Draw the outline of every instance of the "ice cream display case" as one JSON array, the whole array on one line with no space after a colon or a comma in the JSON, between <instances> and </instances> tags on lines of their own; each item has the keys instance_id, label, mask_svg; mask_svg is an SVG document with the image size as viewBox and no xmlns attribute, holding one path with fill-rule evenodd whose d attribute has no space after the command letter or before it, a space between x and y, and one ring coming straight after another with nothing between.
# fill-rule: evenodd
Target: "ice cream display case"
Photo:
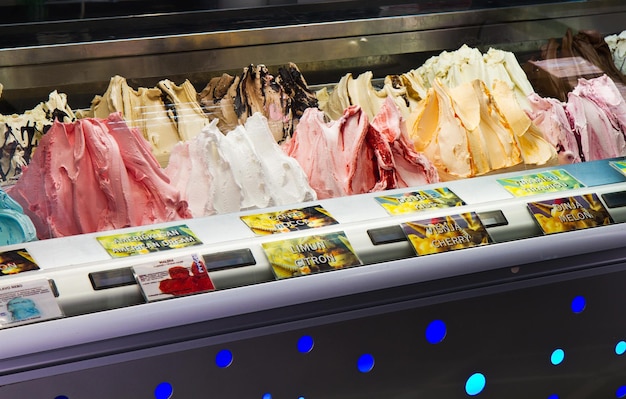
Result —
<instances>
[{"instance_id":1,"label":"ice cream display case","mask_svg":"<svg viewBox=\"0 0 626 399\"><path fill-rule=\"evenodd\" d=\"M592 30L603 36L621 33L626 7L621 1L508 1L382 2L327 1L146 3L138 0L114 2L0 2L12 19L0 24L0 114L8 163L0 162L4 190L0 282L0 337L5 343L0 360L0 398L308 398L567 398L626 397L626 325L621 316L626 278L626 157L620 80L593 63ZM479 55L481 67L455 71L455 79L484 70L510 82L511 91L487 77L454 88L448 75L419 90L430 70L442 71L443 54ZM538 111L540 82L555 93L575 93L560 102L565 121ZM578 128L569 136L548 137L546 119L568 125L568 116ZM407 116L416 146L390 127ZM468 138L465 152L444 147L452 133ZM502 138L503 157L476 133ZM259 101L273 105L264 117L252 112ZM342 140L331 146L315 137L334 134ZM261 101L244 83L263 87ZM371 93L389 93L380 102L372 101ZM422 131L437 135L426 144ZM454 114L443 110L446 102L453 104ZM190 163L197 155L210 161ZM227 134L217 128L232 123Z\"/></svg>"}]
</instances>

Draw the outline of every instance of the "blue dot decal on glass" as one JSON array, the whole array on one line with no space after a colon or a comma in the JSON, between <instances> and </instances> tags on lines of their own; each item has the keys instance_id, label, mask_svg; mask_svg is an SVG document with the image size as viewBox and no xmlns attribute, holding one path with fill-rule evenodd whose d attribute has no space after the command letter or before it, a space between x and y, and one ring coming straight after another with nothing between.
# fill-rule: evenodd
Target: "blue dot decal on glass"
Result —
<instances>
[{"instance_id":1,"label":"blue dot decal on glass","mask_svg":"<svg viewBox=\"0 0 626 399\"><path fill-rule=\"evenodd\" d=\"M550 359L552 364L554 365L558 365L562 363L564 359L565 354L563 350L561 349L557 349L552 352Z\"/></svg>"},{"instance_id":2,"label":"blue dot decal on glass","mask_svg":"<svg viewBox=\"0 0 626 399\"><path fill-rule=\"evenodd\" d=\"M466 382L465 387L466 393L471 396L477 395L481 393L485 387L486 383L486 379L484 375L480 373L476 373L471 375Z\"/></svg>"},{"instance_id":3,"label":"blue dot decal on glass","mask_svg":"<svg viewBox=\"0 0 626 399\"><path fill-rule=\"evenodd\" d=\"M616 397L619 398L625 398L626 396L626 386L620 386L616 392Z\"/></svg>"},{"instance_id":4,"label":"blue dot decal on glass","mask_svg":"<svg viewBox=\"0 0 626 399\"><path fill-rule=\"evenodd\" d=\"M68 397L64 395L60 395L60 396L55 397L55 399L69 399Z\"/></svg>"},{"instance_id":5,"label":"blue dot decal on glass","mask_svg":"<svg viewBox=\"0 0 626 399\"><path fill-rule=\"evenodd\" d=\"M221 350L216 356L215 362L218 367L223 368L229 367L232 363L233 359L233 357L232 353L228 350Z\"/></svg>"},{"instance_id":6,"label":"blue dot decal on glass","mask_svg":"<svg viewBox=\"0 0 626 399\"><path fill-rule=\"evenodd\" d=\"M272 399L272 395L269 393L265 393L262 397L262 399Z\"/></svg>"},{"instance_id":7,"label":"blue dot decal on glass","mask_svg":"<svg viewBox=\"0 0 626 399\"><path fill-rule=\"evenodd\" d=\"M369 372L373 369L374 365L374 357L370 354L363 354L363 355L359 357L357 365L359 371L363 373L365 373Z\"/></svg>"},{"instance_id":8,"label":"blue dot decal on glass","mask_svg":"<svg viewBox=\"0 0 626 399\"><path fill-rule=\"evenodd\" d=\"M314 343L313 338L310 336L306 335L301 337L298 341L297 345L299 353L308 353L313 349Z\"/></svg>"},{"instance_id":9,"label":"blue dot decal on glass","mask_svg":"<svg viewBox=\"0 0 626 399\"><path fill-rule=\"evenodd\" d=\"M548 399L559 399L559 396L557 394L553 394L549 396Z\"/></svg>"},{"instance_id":10,"label":"blue dot decal on glass","mask_svg":"<svg viewBox=\"0 0 626 399\"><path fill-rule=\"evenodd\" d=\"M571 310L575 313L580 313L585 309L586 305L586 299L582 296L577 296L572 300L571 305Z\"/></svg>"},{"instance_id":11,"label":"blue dot decal on glass","mask_svg":"<svg viewBox=\"0 0 626 399\"><path fill-rule=\"evenodd\" d=\"M155 389L154 393L155 399L170 399L172 396L173 392L173 388L171 384L167 382L161 382Z\"/></svg>"},{"instance_id":12,"label":"blue dot decal on glass","mask_svg":"<svg viewBox=\"0 0 626 399\"><path fill-rule=\"evenodd\" d=\"M615 347L615 353L618 355L624 355L622 354L626 353L626 343L625 341L621 341L617 343Z\"/></svg>"},{"instance_id":13,"label":"blue dot decal on glass","mask_svg":"<svg viewBox=\"0 0 626 399\"><path fill-rule=\"evenodd\" d=\"M426 332L426 338L429 343L433 344L437 344L443 341L445 337L447 332L446 325L443 321L439 320L435 320L430 323L427 327Z\"/></svg>"}]
</instances>

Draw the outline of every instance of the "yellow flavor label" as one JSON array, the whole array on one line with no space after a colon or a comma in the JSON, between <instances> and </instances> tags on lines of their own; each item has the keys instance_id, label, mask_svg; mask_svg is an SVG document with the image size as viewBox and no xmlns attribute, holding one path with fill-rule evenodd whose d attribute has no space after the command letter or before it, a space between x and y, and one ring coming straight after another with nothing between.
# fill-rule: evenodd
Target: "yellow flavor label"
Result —
<instances>
[{"instance_id":1,"label":"yellow flavor label","mask_svg":"<svg viewBox=\"0 0 626 399\"><path fill-rule=\"evenodd\" d=\"M360 261L344 232L336 232L331 234L314 235L292 239L265 243L262 245L276 278L281 279L305 275L362 265Z\"/></svg>"},{"instance_id":2,"label":"yellow flavor label","mask_svg":"<svg viewBox=\"0 0 626 399\"><path fill-rule=\"evenodd\" d=\"M257 214L241 216L241 220L257 235L266 235L284 233L294 231L310 229L333 225L338 223L321 205L307 207Z\"/></svg>"},{"instance_id":3,"label":"yellow flavor label","mask_svg":"<svg viewBox=\"0 0 626 399\"><path fill-rule=\"evenodd\" d=\"M527 205L534 218L544 233L549 234L583 229L593 227L608 225L613 223L612 218L596 194L587 194L587 195L568 197L528 203Z\"/></svg>"},{"instance_id":4,"label":"yellow flavor label","mask_svg":"<svg viewBox=\"0 0 626 399\"><path fill-rule=\"evenodd\" d=\"M423 211L460 206L465 205L464 201L446 187L429 190L414 191L401 194L376 197L376 199L385 209L390 215L398 215Z\"/></svg>"},{"instance_id":5,"label":"yellow flavor label","mask_svg":"<svg viewBox=\"0 0 626 399\"><path fill-rule=\"evenodd\" d=\"M124 257L150 253L193 246L202 244L201 240L192 232L187 225L180 225L163 228L135 232L96 237L99 242L112 257Z\"/></svg>"},{"instance_id":6,"label":"yellow flavor label","mask_svg":"<svg viewBox=\"0 0 626 399\"><path fill-rule=\"evenodd\" d=\"M617 170L624 175L626 175L626 161L611 161L613 162L609 162L610 166Z\"/></svg>"},{"instance_id":7,"label":"yellow flavor label","mask_svg":"<svg viewBox=\"0 0 626 399\"><path fill-rule=\"evenodd\" d=\"M557 192L584 187L585 186L566 171L561 169L559 170L550 171L504 179L498 179L498 182L508 191L515 196L519 197L547 193Z\"/></svg>"},{"instance_id":8,"label":"yellow flavor label","mask_svg":"<svg viewBox=\"0 0 626 399\"><path fill-rule=\"evenodd\" d=\"M493 241L475 212L460 214L433 218L411 222L403 223L402 228L409 241L418 255L425 255L444 252L478 246L487 245Z\"/></svg>"}]
</instances>

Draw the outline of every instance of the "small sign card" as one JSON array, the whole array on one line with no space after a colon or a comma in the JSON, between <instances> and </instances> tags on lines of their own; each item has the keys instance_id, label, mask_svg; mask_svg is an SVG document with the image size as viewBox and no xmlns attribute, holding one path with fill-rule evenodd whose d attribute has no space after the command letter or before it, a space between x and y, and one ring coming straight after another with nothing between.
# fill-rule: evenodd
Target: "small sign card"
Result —
<instances>
[{"instance_id":1,"label":"small sign card","mask_svg":"<svg viewBox=\"0 0 626 399\"><path fill-rule=\"evenodd\" d=\"M0 328L10 327L63 317L63 313L60 308L57 302L53 292L47 279L38 279L25 282L9 284L0 286Z\"/></svg>"},{"instance_id":2,"label":"small sign card","mask_svg":"<svg viewBox=\"0 0 626 399\"><path fill-rule=\"evenodd\" d=\"M454 193L446 187L436 189L416 191L393 195L388 195L375 198L385 209L390 215L399 215L429 210L453 207L465 205L465 202Z\"/></svg>"},{"instance_id":3,"label":"small sign card","mask_svg":"<svg viewBox=\"0 0 626 399\"><path fill-rule=\"evenodd\" d=\"M401 225L405 234L412 245L417 255L424 255L447 252L448 251L490 244L492 240L484 226L475 212L470 212L461 214L433 218L411 222L404 223Z\"/></svg>"},{"instance_id":4,"label":"small sign card","mask_svg":"<svg viewBox=\"0 0 626 399\"><path fill-rule=\"evenodd\" d=\"M208 273L202 257L196 254L166 259L148 263L133 266L133 270L137 280L147 301L152 301L166 299L204 292L213 291L215 287Z\"/></svg>"},{"instance_id":5,"label":"small sign card","mask_svg":"<svg viewBox=\"0 0 626 399\"><path fill-rule=\"evenodd\" d=\"M337 224L339 223L320 205L301 208L264 213L241 216L241 220L257 235L268 235L317 228Z\"/></svg>"},{"instance_id":6,"label":"small sign card","mask_svg":"<svg viewBox=\"0 0 626 399\"><path fill-rule=\"evenodd\" d=\"M626 161L612 161L608 163L615 169L620 172L624 175L626 175Z\"/></svg>"},{"instance_id":7,"label":"small sign card","mask_svg":"<svg viewBox=\"0 0 626 399\"><path fill-rule=\"evenodd\" d=\"M112 257L124 257L168 250L193 246L202 244L201 240L195 235L187 225L180 225L129 233L124 233L106 236L96 237L100 243Z\"/></svg>"},{"instance_id":8,"label":"small sign card","mask_svg":"<svg viewBox=\"0 0 626 399\"><path fill-rule=\"evenodd\" d=\"M26 249L17 249L8 251L0 252L0 276L11 275L33 270L39 270L39 266L35 262Z\"/></svg>"},{"instance_id":9,"label":"small sign card","mask_svg":"<svg viewBox=\"0 0 626 399\"><path fill-rule=\"evenodd\" d=\"M520 197L546 193L559 192L584 187L584 185L563 169L562 169L502 179L498 179L498 182L508 191L515 196Z\"/></svg>"},{"instance_id":10,"label":"small sign card","mask_svg":"<svg viewBox=\"0 0 626 399\"><path fill-rule=\"evenodd\" d=\"M362 265L360 261L344 232L337 232L328 234L315 235L266 243L262 244L263 248L277 279L287 278Z\"/></svg>"},{"instance_id":11,"label":"small sign card","mask_svg":"<svg viewBox=\"0 0 626 399\"><path fill-rule=\"evenodd\" d=\"M613 223L612 218L596 194L588 194L586 195L560 198L528 203L528 207L534 218L545 234L549 234L583 229L600 226L609 225Z\"/></svg>"}]
</instances>

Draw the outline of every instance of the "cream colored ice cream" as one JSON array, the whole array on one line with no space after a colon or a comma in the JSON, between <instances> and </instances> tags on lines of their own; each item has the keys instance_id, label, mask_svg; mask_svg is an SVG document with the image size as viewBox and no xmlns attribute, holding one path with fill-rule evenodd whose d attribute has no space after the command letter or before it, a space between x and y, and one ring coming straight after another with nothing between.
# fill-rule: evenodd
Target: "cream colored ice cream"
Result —
<instances>
[{"instance_id":1,"label":"cream colored ice cream","mask_svg":"<svg viewBox=\"0 0 626 399\"><path fill-rule=\"evenodd\" d=\"M614 63L617 68L622 74L626 74L626 30L620 33L607 36L604 39L608 46L611 51Z\"/></svg>"},{"instance_id":2,"label":"cream colored ice cream","mask_svg":"<svg viewBox=\"0 0 626 399\"><path fill-rule=\"evenodd\" d=\"M96 96L92 101L91 112L83 115L99 118L106 118L110 113L120 112L130 125L139 129L145 138L151 145L152 151L161 165L166 165L171 151L176 143L195 137L209 122L196 99L197 94L194 88L188 80L179 86L168 80L161 80L156 88L147 88L141 87L136 90L130 87L124 77L114 75L106 91L102 96Z\"/></svg>"},{"instance_id":3,"label":"cream colored ice cream","mask_svg":"<svg viewBox=\"0 0 626 399\"><path fill-rule=\"evenodd\" d=\"M326 86L316 92L319 103L319 108L332 120L337 120L341 118L345 109L352 105L358 105L371 121L377 115L386 99L391 97L405 120L409 117L412 110L416 108L419 101L426 96L426 88L422 85L421 77L411 72L400 75L389 75L385 77L381 88L375 88L372 82L373 74L370 70L359 75L356 79L349 73L343 76L330 92Z\"/></svg>"},{"instance_id":4,"label":"cream colored ice cream","mask_svg":"<svg viewBox=\"0 0 626 399\"><path fill-rule=\"evenodd\" d=\"M460 85L477 79L485 82L488 88L492 89L495 81L505 82L509 88L514 91L516 98L522 108L527 109L527 97L534 91L518 61L513 53L491 48L484 55L478 49L463 45L458 50L450 52L445 51L438 55L430 58L420 67L416 69L415 73L421 76L426 87L431 87L438 78L445 86L453 88Z\"/></svg>"}]
</instances>

